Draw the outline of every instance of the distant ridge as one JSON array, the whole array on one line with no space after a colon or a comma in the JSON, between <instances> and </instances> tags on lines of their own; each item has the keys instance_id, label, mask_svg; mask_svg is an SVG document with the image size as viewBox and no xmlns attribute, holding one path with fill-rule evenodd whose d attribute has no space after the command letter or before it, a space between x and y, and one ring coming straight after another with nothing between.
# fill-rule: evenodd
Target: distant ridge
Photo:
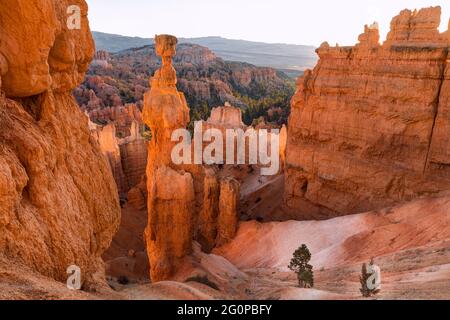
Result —
<instances>
[{"instance_id":1,"label":"distant ridge","mask_svg":"<svg viewBox=\"0 0 450 320\"><path fill-rule=\"evenodd\" d=\"M180 43L189 43L201 45L207 47L224 60L232 61L245 62L258 66L266 66L281 70L292 76L296 76L302 72L305 68L313 68L317 60L314 46L283 44L274 44L241 40L234 40L212 36L213 37L191 38L179 38ZM153 38L130 37L93 31L93 36L98 50L105 50L113 53L132 48L153 44Z\"/></svg>"}]
</instances>

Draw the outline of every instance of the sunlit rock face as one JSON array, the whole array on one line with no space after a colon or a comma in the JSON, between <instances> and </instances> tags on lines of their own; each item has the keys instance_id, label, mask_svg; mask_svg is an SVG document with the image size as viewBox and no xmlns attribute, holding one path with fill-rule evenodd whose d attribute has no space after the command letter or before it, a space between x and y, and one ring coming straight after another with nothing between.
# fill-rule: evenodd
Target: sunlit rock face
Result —
<instances>
[{"instance_id":1,"label":"sunlit rock face","mask_svg":"<svg viewBox=\"0 0 450 320\"><path fill-rule=\"evenodd\" d=\"M171 140L171 135L173 130L186 127L189 121L189 109L183 94L178 92L176 88L176 72L172 65L172 59L176 52L177 38L164 35L155 37L157 55L162 56L162 66L155 74L151 81L151 90L146 93L144 100L143 120L151 128L153 136L149 146L147 170L148 206L148 224L145 237L150 264L150 276L153 281L165 280L171 277L183 262L185 257L191 252L191 244L193 237L193 223L195 208L193 178L189 173L176 170L173 166L170 155L174 144Z\"/></svg>"},{"instance_id":2,"label":"sunlit rock face","mask_svg":"<svg viewBox=\"0 0 450 320\"><path fill-rule=\"evenodd\" d=\"M87 18L87 6L85 1L19 0L0 1L0 66L1 82L0 105L0 255L24 264L42 274L64 282L67 278L66 270L71 264L81 267L84 288L104 282L104 268L101 255L109 246L120 220L120 208L115 184L107 163L97 143L90 137L87 117L80 110L71 93L81 80L94 52L94 48ZM69 5L77 5L81 10L81 29L67 30L67 9Z\"/></svg>"},{"instance_id":3,"label":"sunlit rock face","mask_svg":"<svg viewBox=\"0 0 450 320\"><path fill-rule=\"evenodd\" d=\"M175 70L172 65L172 59L176 52L177 38L167 35L162 35L155 38L156 52L162 59L162 65L151 80L151 90L144 95L143 121L151 128L152 138L149 145L147 166L148 220L145 237L150 266L150 278L155 282L172 278L183 264L187 263L192 250L193 240L199 241L204 251L209 251L218 244L219 230L228 229L227 225L219 225L221 215L225 221L235 222L230 225L231 231L223 231L224 237L220 242L225 242L235 234L238 217L237 201L230 203L228 207L219 204L227 200L239 199L239 184L235 181L231 187L221 192L222 178L216 177L216 169L202 164L174 164L171 158L172 149L178 142L170 141L173 130L185 128L189 122L189 110L183 93L177 91L176 85L177 81Z\"/></svg>"},{"instance_id":4,"label":"sunlit rock face","mask_svg":"<svg viewBox=\"0 0 450 320\"><path fill-rule=\"evenodd\" d=\"M234 128L244 128L245 126L242 120L242 114L241 109L234 107L227 103L225 106L215 108L211 111L211 115L207 121L207 123L213 126L219 127Z\"/></svg>"},{"instance_id":5,"label":"sunlit rock face","mask_svg":"<svg viewBox=\"0 0 450 320\"><path fill-rule=\"evenodd\" d=\"M49 88L59 92L65 92L77 86L82 80L94 53L94 44L89 28L87 17L87 6L84 0L68 1L45 0L37 1L10 0L1 2L2 21L0 23L1 37L1 53L8 63L8 71L3 77L3 89L8 97L27 97L45 92ZM69 30L67 26L68 17L67 10L70 5L77 5L81 10L81 18L80 30Z\"/></svg>"},{"instance_id":6,"label":"sunlit rock face","mask_svg":"<svg viewBox=\"0 0 450 320\"><path fill-rule=\"evenodd\" d=\"M441 21L441 9L438 5L437 7L431 7L413 11L406 9L400 12L400 14L392 19L391 24L391 29L387 36L385 44L393 46L399 46L403 45L425 47L428 45L435 46L444 46L448 45L448 40L445 34L440 34L438 29Z\"/></svg>"},{"instance_id":7,"label":"sunlit rock face","mask_svg":"<svg viewBox=\"0 0 450 320\"><path fill-rule=\"evenodd\" d=\"M378 42L379 37L376 26L366 27L356 47L330 47L326 42L317 50L320 60L314 70L309 70L297 81L297 91L291 102L292 111L289 121L286 165L285 206L300 219L320 219L377 209L425 195L433 195L450 188L449 93L448 38L437 30L440 20L440 7L412 11L406 10L392 20L390 33L382 46Z\"/></svg>"}]
</instances>

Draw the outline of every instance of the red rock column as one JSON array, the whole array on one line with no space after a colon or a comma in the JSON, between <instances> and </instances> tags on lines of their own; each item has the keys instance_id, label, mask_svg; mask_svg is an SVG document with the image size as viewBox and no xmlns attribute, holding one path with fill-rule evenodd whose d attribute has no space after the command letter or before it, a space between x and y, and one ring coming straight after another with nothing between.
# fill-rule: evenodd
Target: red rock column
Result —
<instances>
[{"instance_id":1,"label":"red rock column","mask_svg":"<svg viewBox=\"0 0 450 320\"><path fill-rule=\"evenodd\" d=\"M170 279L176 272L186 256L190 254L193 236L194 202L194 189L192 176L176 167L171 160L171 152L175 143L171 142L171 135L174 130L186 127L189 121L189 110L184 95L176 90L176 73L172 65L172 58L176 52L177 38L167 35L162 35L155 38L157 54L162 57L162 66L155 74L151 81L151 90L145 94L144 103L143 120L152 130L152 139L149 145L147 171L148 207L148 223L145 235L147 250L150 262L150 276L153 282Z\"/></svg>"},{"instance_id":2,"label":"red rock column","mask_svg":"<svg viewBox=\"0 0 450 320\"><path fill-rule=\"evenodd\" d=\"M239 220L238 210L240 195L240 187L239 182L232 178L227 178L221 181L220 188L219 213L217 224L217 233L216 246L220 246L225 244L232 240L235 237Z\"/></svg>"},{"instance_id":3,"label":"red rock column","mask_svg":"<svg viewBox=\"0 0 450 320\"><path fill-rule=\"evenodd\" d=\"M201 245L204 252L211 252L215 245L217 234L217 218L219 214L219 201L220 185L214 172L208 172L204 179L203 206L199 216L199 227L197 235L197 240Z\"/></svg>"}]
</instances>

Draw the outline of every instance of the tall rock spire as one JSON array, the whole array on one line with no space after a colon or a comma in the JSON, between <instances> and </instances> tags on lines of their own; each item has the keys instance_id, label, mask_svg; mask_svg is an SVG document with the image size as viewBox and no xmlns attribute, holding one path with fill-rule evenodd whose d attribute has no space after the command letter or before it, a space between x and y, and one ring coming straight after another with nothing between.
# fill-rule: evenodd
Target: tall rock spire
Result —
<instances>
[{"instance_id":1,"label":"tall rock spire","mask_svg":"<svg viewBox=\"0 0 450 320\"><path fill-rule=\"evenodd\" d=\"M150 265L150 276L153 282L172 279L183 264L190 263L189 257L192 251L192 243L194 238L201 243L203 250L208 252L217 245L225 243L234 236L237 228L238 217L239 183L231 178L220 182L214 170L202 164L187 164L177 165L172 162L171 156L172 148L179 142L171 142L171 136L174 130L185 128L189 122L189 110L184 94L176 89L176 72L172 65L172 59L176 52L177 39L169 35L155 36L156 52L162 59L162 66L150 80L151 90L145 94L144 101L143 120L152 130L152 139L149 145L147 172L148 206L148 223L145 233L145 237Z\"/></svg>"},{"instance_id":2,"label":"tall rock spire","mask_svg":"<svg viewBox=\"0 0 450 320\"><path fill-rule=\"evenodd\" d=\"M157 55L162 57L162 66L150 80L151 90L145 94L144 101L143 120L150 128L152 132L152 139L149 146L147 171L148 205L148 223L145 235L148 255L150 262L150 276L153 282L170 279L183 262L184 258L190 254L193 235L193 220L195 208L193 178L190 174L180 170L171 162L171 151L174 145L170 138L173 130L186 127L189 121L189 110L184 95L176 90L176 72L172 65L172 59L176 52L177 38L167 35L161 35L155 37Z\"/></svg>"}]
</instances>

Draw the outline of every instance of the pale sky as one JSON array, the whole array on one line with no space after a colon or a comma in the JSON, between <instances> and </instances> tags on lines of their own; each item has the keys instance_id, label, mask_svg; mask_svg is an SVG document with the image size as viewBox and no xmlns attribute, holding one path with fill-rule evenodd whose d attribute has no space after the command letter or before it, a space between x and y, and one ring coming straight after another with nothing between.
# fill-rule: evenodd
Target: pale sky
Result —
<instances>
[{"instance_id":1,"label":"pale sky","mask_svg":"<svg viewBox=\"0 0 450 320\"><path fill-rule=\"evenodd\" d=\"M277 43L303 44L319 46L325 40L331 44L352 45L357 42L357 36L362 33L364 24L370 24L375 21L379 22L382 41L388 31L391 18L405 8L413 9L441 5L442 11L440 31L447 30L450 13L450 2L446 0L298 0L87 0L90 9L89 16L92 30L131 36L136 36L152 38L156 34L168 33L180 37L222 36L226 38Z\"/></svg>"}]
</instances>

